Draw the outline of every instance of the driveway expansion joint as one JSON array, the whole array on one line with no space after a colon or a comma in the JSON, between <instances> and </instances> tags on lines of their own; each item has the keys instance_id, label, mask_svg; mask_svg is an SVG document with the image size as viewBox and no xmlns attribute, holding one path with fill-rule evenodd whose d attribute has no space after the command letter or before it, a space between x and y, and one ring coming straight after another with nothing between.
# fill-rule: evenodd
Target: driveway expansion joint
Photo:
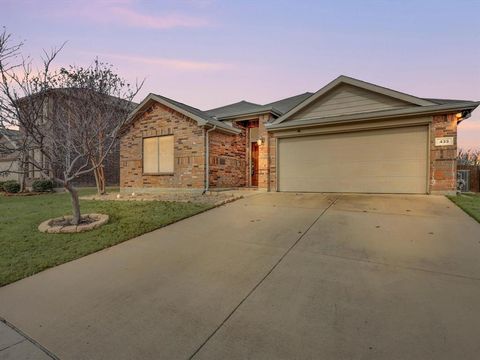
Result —
<instances>
[{"instance_id":1,"label":"driveway expansion joint","mask_svg":"<svg viewBox=\"0 0 480 360\"><path fill-rule=\"evenodd\" d=\"M201 350L215 335L226 323L240 307L256 290L269 276L277 267L283 260L296 246L325 213L336 203L339 197L337 197L329 203L327 207L322 210L321 212L308 227L286 251L282 255L274 264L266 274L255 285L247 294L234 308L225 318L205 340L196 349L188 359L190 360L194 358Z\"/></svg>"},{"instance_id":2,"label":"driveway expansion joint","mask_svg":"<svg viewBox=\"0 0 480 360\"><path fill-rule=\"evenodd\" d=\"M5 352L14 347L25 342L31 343L38 351L37 356L40 354L45 355L49 357L53 360L59 360L59 358L26 334L5 319L0 316L0 326L5 326L9 328L14 331L24 339L19 341L4 348L0 349L0 353Z\"/></svg>"},{"instance_id":3,"label":"driveway expansion joint","mask_svg":"<svg viewBox=\"0 0 480 360\"><path fill-rule=\"evenodd\" d=\"M19 341L9 345L2 348L0 348L0 354L3 351L8 350L8 349L17 345L26 341L28 341L25 338Z\"/></svg>"}]
</instances>

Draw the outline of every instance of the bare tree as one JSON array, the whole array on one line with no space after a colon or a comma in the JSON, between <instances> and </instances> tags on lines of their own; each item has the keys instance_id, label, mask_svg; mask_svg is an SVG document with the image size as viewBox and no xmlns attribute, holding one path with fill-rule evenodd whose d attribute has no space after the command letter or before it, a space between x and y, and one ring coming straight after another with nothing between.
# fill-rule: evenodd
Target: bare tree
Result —
<instances>
[{"instance_id":1,"label":"bare tree","mask_svg":"<svg viewBox=\"0 0 480 360\"><path fill-rule=\"evenodd\" d=\"M460 148L458 151L457 158L458 164L465 165L467 165L480 166L480 149L464 149Z\"/></svg>"},{"instance_id":2,"label":"bare tree","mask_svg":"<svg viewBox=\"0 0 480 360\"><path fill-rule=\"evenodd\" d=\"M104 169L104 164L106 157L118 144L117 138L118 126L122 124L134 107L133 99L143 84L137 84L134 88L112 70L112 65L101 62L96 58L90 67L72 67L68 69L62 68L55 81L65 89L69 89L69 92L64 92L65 101L60 101L60 105L65 107L64 112L69 114L73 119L73 125L82 127L83 135L87 129L87 135L92 137L93 142L84 142L88 149L88 154L95 177L98 193L105 194L106 181Z\"/></svg>"},{"instance_id":3,"label":"bare tree","mask_svg":"<svg viewBox=\"0 0 480 360\"><path fill-rule=\"evenodd\" d=\"M26 155L24 152L25 148L21 146L19 139L8 136L12 129L18 129L18 122L15 115L15 111L9 105L8 96L0 96L0 133L2 136L0 143L0 156L4 158L8 158L12 160L10 168L4 169L4 173L14 171L13 164L18 163L24 164L22 162ZM0 33L0 79L2 87L2 92L4 92L3 84L9 81L8 74L14 74L20 66L19 56L19 52L23 44L22 42L12 43L12 35L6 32L4 27ZM22 175L21 190L23 190L24 180Z\"/></svg>"},{"instance_id":4,"label":"bare tree","mask_svg":"<svg viewBox=\"0 0 480 360\"><path fill-rule=\"evenodd\" d=\"M143 82L132 87L112 71L111 67L96 61L92 67L63 69L58 72L50 72L50 66L62 47L44 53L41 69L34 72L30 61L18 55L22 44L13 47L9 45L10 37L5 31L0 39L4 39L4 49L15 49L7 58L7 62L12 59L19 60L19 65L8 65L0 55L0 92L2 111L0 121L6 127L17 126L22 134L22 140L17 149L26 155L22 162L26 166L34 168L45 176L53 178L57 183L62 184L71 197L73 218L71 224L80 224L81 216L78 192L74 185L74 181L83 175L92 172L98 172L108 154L116 143L120 130L127 120L127 109L131 109L133 99L142 86ZM103 105L107 97L109 105L122 110L112 116L108 116Z\"/></svg>"}]
</instances>

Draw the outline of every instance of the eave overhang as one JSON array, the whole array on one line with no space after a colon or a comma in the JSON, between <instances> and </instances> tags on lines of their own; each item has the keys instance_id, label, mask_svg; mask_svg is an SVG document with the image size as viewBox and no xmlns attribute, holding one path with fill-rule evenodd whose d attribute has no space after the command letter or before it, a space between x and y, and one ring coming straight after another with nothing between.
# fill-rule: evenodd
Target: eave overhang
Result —
<instances>
[{"instance_id":1,"label":"eave overhang","mask_svg":"<svg viewBox=\"0 0 480 360\"><path fill-rule=\"evenodd\" d=\"M188 117L197 122L198 126L203 126L208 128L216 126L216 130L222 132L230 134L238 134L242 132L238 129L236 129L213 119L203 118L183 108L178 106L173 103L166 100L154 94L150 93L129 115L124 126L127 127L138 116L144 113L152 104L156 102L161 104L178 112Z\"/></svg>"},{"instance_id":2,"label":"eave overhang","mask_svg":"<svg viewBox=\"0 0 480 360\"><path fill-rule=\"evenodd\" d=\"M323 126L351 122L389 119L398 118L410 117L418 115L423 116L459 112L470 112L480 105L480 102L461 102L450 104L424 106L391 110L351 114L331 117L319 118L314 118L298 120L287 121L280 123L274 123L266 124L267 130L272 132L290 129Z\"/></svg>"}]
</instances>

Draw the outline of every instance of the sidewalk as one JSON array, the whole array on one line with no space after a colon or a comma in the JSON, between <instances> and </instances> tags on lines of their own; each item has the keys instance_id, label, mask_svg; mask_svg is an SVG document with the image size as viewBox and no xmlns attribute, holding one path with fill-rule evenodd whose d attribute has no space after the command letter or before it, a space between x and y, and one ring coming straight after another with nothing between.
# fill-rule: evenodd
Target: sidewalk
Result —
<instances>
[{"instance_id":1,"label":"sidewalk","mask_svg":"<svg viewBox=\"0 0 480 360\"><path fill-rule=\"evenodd\" d=\"M7 324L4 320L0 319L0 360L12 359L19 360L25 360L29 359L36 360L44 360L59 359L28 338L9 324Z\"/></svg>"}]
</instances>

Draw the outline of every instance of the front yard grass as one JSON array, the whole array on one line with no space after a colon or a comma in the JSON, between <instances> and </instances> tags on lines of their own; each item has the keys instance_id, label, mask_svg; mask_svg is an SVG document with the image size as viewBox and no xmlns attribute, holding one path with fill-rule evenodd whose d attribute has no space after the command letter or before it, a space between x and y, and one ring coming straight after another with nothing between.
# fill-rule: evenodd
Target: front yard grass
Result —
<instances>
[{"instance_id":1,"label":"front yard grass","mask_svg":"<svg viewBox=\"0 0 480 360\"><path fill-rule=\"evenodd\" d=\"M41 233L36 229L42 221L71 213L70 198L67 193L19 197L9 197L0 195L0 287L7 284L54 266L70 261L111 246L203 211L211 207L211 205L188 203L173 203L157 201L89 201L81 200L81 209L84 214L91 212L108 214L110 218L109 223L96 230L75 234L49 234ZM93 194L95 190L83 189L79 195Z\"/></svg>"},{"instance_id":2,"label":"front yard grass","mask_svg":"<svg viewBox=\"0 0 480 360\"><path fill-rule=\"evenodd\" d=\"M480 194L462 194L455 196L449 196L449 199L462 209L468 214L479 222L480 222Z\"/></svg>"}]
</instances>

